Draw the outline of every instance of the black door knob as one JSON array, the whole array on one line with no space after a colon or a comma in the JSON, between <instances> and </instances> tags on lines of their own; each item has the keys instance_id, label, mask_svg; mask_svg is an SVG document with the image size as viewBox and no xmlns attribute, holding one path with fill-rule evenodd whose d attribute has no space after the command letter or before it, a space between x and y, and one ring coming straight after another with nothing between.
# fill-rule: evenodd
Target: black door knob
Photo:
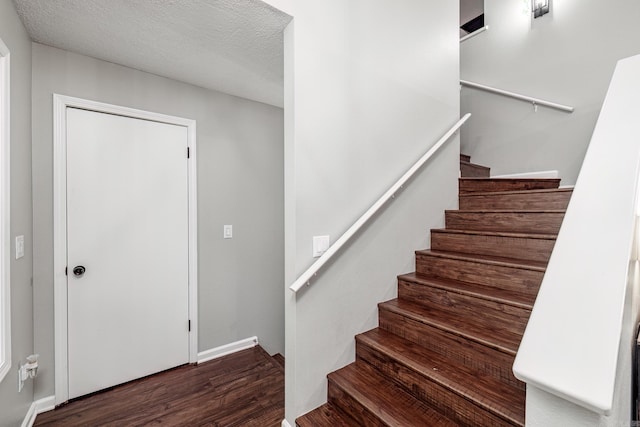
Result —
<instances>
[{"instance_id":1,"label":"black door knob","mask_svg":"<svg viewBox=\"0 0 640 427\"><path fill-rule=\"evenodd\" d=\"M85 267L81 266L77 266L73 268L73 274L78 277L79 277L83 276L86 270Z\"/></svg>"}]
</instances>

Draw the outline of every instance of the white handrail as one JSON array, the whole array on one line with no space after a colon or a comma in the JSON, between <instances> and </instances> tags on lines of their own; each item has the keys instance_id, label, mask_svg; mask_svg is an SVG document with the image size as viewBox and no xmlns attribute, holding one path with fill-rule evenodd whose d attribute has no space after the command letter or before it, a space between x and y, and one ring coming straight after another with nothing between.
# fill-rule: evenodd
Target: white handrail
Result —
<instances>
[{"instance_id":1,"label":"white handrail","mask_svg":"<svg viewBox=\"0 0 640 427\"><path fill-rule=\"evenodd\" d=\"M521 100L532 103L537 112L537 106L544 106L566 112L571 113L574 111L574 107L564 105L516 93L488 86L465 80L460 80L460 84L463 86L474 88L501 95Z\"/></svg>"},{"instance_id":2,"label":"white handrail","mask_svg":"<svg viewBox=\"0 0 640 427\"><path fill-rule=\"evenodd\" d=\"M485 31L489 29L489 26L487 25L483 27L482 27L479 29L460 38L460 43L461 43L471 38L476 36Z\"/></svg>"},{"instance_id":3,"label":"white handrail","mask_svg":"<svg viewBox=\"0 0 640 427\"><path fill-rule=\"evenodd\" d=\"M636 215L640 198L640 122L640 105L636 102L640 95L640 54L618 62L599 116L532 312L512 369L516 377L534 387L602 415L611 415L612 420L628 416L624 406L615 404L617 392L619 401L632 400L620 379L631 376L631 346L635 342L637 275L637 254L633 254L634 239L638 230ZM527 397L527 410L536 413L549 412L547 399L536 401ZM559 411L576 412L574 405L554 405L552 412L558 416ZM572 419L567 415L558 419Z\"/></svg>"},{"instance_id":4,"label":"white handrail","mask_svg":"<svg viewBox=\"0 0 640 427\"><path fill-rule=\"evenodd\" d=\"M369 221L389 199L394 198L396 193L403 188L404 185L438 150L444 143L448 141L469 118L472 114L468 113L450 129L385 193L337 240L332 244L326 252L320 257L303 273L298 278L289 288L294 292L298 292L303 286L310 284L310 281L325 264L357 233L359 229Z\"/></svg>"}]
</instances>

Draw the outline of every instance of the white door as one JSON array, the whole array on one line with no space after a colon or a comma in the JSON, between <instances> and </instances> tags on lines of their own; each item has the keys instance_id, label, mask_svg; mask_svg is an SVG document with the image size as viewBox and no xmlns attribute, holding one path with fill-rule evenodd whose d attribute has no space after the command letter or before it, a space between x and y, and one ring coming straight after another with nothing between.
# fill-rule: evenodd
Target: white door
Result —
<instances>
[{"instance_id":1,"label":"white door","mask_svg":"<svg viewBox=\"0 0 640 427\"><path fill-rule=\"evenodd\" d=\"M188 305L188 222L187 127L179 126L67 107L67 160L68 370L69 398L73 398L186 363L189 359Z\"/></svg>"}]
</instances>

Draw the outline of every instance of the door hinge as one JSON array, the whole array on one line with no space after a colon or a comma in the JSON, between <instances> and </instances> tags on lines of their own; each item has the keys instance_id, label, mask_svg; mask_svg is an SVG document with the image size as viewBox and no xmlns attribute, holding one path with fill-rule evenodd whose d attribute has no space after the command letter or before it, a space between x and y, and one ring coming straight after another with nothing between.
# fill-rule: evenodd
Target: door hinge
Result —
<instances>
[{"instance_id":1,"label":"door hinge","mask_svg":"<svg viewBox=\"0 0 640 427\"><path fill-rule=\"evenodd\" d=\"M65 267L65 275L68 276L68 267Z\"/></svg>"},{"instance_id":2,"label":"door hinge","mask_svg":"<svg viewBox=\"0 0 640 427\"><path fill-rule=\"evenodd\" d=\"M192 321L188 320L188 330L190 333L191 329L191 322Z\"/></svg>"},{"instance_id":3,"label":"door hinge","mask_svg":"<svg viewBox=\"0 0 640 427\"><path fill-rule=\"evenodd\" d=\"M190 158L190 147L187 147L187 158Z\"/></svg>"}]
</instances>

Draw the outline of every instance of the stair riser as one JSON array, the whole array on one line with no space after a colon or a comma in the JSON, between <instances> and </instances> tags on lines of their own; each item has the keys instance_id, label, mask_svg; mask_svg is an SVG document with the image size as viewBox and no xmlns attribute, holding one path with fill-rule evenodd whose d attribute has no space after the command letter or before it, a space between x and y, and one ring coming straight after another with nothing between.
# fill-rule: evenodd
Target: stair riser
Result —
<instances>
[{"instance_id":1,"label":"stair riser","mask_svg":"<svg viewBox=\"0 0 640 427\"><path fill-rule=\"evenodd\" d=\"M431 249L435 250L494 256L505 256L506 253L511 258L544 262L548 262L556 240L535 238L526 238L505 236L470 234L464 234L443 232L439 232L434 230L431 234Z\"/></svg>"},{"instance_id":2,"label":"stair riser","mask_svg":"<svg viewBox=\"0 0 640 427\"><path fill-rule=\"evenodd\" d=\"M512 367L515 356L440 329L405 317L393 312L382 309L379 312L379 327L404 338L412 342L430 349L467 367L478 370L503 382L524 390L525 385L513 376Z\"/></svg>"},{"instance_id":3,"label":"stair riser","mask_svg":"<svg viewBox=\"0 0 640 427\"><path fill-rule=\"evenodd\" d=\"M469 162L471 161L471 157L469 155L461 154L460 155L460 162Z\"/></svg>"},{"instance_id":4,"label":"stair riser","mask_svg":"<svg viewBox=\"0 0 640 427\"><path fill-rule=\"evenodd\" d=\"M560 180L551 179L547 180L508 179L482 180L469 180L461 179L459 182L459 190L460 194L480 192L518 191L553 189L558 188Z\"/></svg>"},{"instance_id":5,"label":"stair riser","mask_svg":"<svg viewBox=\"0 0 640 427\"><path fill-rule=\"evenodd\" d=\"M360 404L355 398L345 391L329 377L328 382L328 401L336 407L352 417L358 424L356 425L378 427L388 427L380 419L373 414L365 407Z\"/></svg>"},{"instance_id":6,"label":"stair riser","mask_svg":"<svg viewBox=\"0 0 640 427\"><path fill-rule=\"evenodd\" d=\"M492 212L482 213L458 211L446 211L445 216L446 228L451 229L459 229L479 231L487 231L525 233L558 234L564 214L559 212L534 212L521 213L499 212Z\"/></svg>"},{"instance_id":7,"label":"stair riser","mask_svg":"<svg viewBox=\"0 0 640 427\"><path fill-rule=\"evenodd\" d=\"M428 308L443 309L450 307L455 307L463 313L462 323L464 318L472 319L476 325L484 325L487 329L500 331L506 329L519 334L523 333L530 315L530 310L458 293L401 280L398 282L398 298L414 302Z\"/></svg>"},{"instance_id":8,"label":"stair riser","mask_svg":"<svg viewBox=\"0 0 640 427\"><path fill-rule=\"evenodd\" d=\"M524 193L480 195L466 194L461 194L459 198L459 206L460 210L566 210L571 196L571 191L557 191L559 192L541 193L532 193L528 194Z\"/></svg>"},{"instance_id":9,"label":"stair riser","mask_svg":"<svg viewBox=\"0 0 640 427\"><path fill-rule=\"evenodd\" d=\"M389 357L376 349L361 343L356 343L356 352L358 361L369 363L381 372L394 380L408 392L417 398L437 408L446 416L464 425L483 426L513 426L514 424L478 406L456 393L450 388L436 382Z\"/></svg>"},{"instance_id":10,"label":"stair riser","mask_svg":"<svg viewBox=\"0 0 640 427\"><path fill-rule=\"evenodd\" d=\"M460 175L463 177L490 177L490 169L486 167L465 162L460 162Z\"/></svg>"},{"instance_id":11,"label":"stair riser","mask_svg":"<svg viewBox=\"0 0 640 427\"><path fill-rule=\"evenodd\" d=\"M423 274L450 279L469 282L521 292L536 297L544 273L539 271L487 264L470 261L454 259L418 254L416 258L416 271Z\"/></svg>"}]
</instances>

